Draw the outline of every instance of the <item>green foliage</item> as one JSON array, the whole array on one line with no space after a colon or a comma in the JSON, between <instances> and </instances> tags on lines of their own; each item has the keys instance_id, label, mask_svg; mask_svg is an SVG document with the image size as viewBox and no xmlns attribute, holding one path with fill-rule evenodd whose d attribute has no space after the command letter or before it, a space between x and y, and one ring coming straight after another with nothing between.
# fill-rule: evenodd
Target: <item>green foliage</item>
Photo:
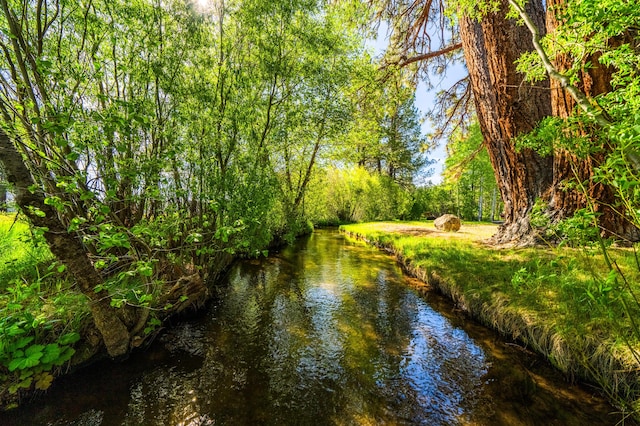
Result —
<instances>
[{"instance_id":1,"label":"green foliage","mask_svg":"<svg viewBox=\"0 0 640 426\"><path fill-rule=\"evenodd\" d=\"M410 195L399 185L387 176L381 176L376 173L371 173L360 166L352 169L344 170L336 168L331 168L326 171L326 175L314 182L313 187L309 195L310 203L308 214L312 221L335 223L394 219L408 216L411 204Z\"/></svg>"},{"instance_id":2,"label":"green foliage","mask_svg":"<svg viewBox=\"0 0 640 426\"><path fill-rule=\"evenodd\" d=\"M43 241L39 239L34 245L32 236L26 223L14 214L0 214L0 291L5 287L7 283L17 280L24 276L39 276L42 265L52 261L53 257Z\"/></svg>"},{"instance_id":3,"label":"green foliage","mask_svg":"<svg viewBox=\"0 0 640 426\"><path fill-rule=\"evenodd\" d=\"M539 82L548 79L548 75L546 69L545 69L538 53L534 51L523 53L516 62L517 66L517 71L525 75L528 82Z\"/></svg>"},{"instance_id":4,"label":"green foliage","mask_svg":"<svg viewBox=\"0 0 640 426\"><path fill-rule=\"evenodd\" d=\"M383 74L378 65L372 62L359 63L359 74L354 87L350 94L354 106L353 121L346 137L348 142L343 149L348 152L342 154L352 162L370 171L385 175L405 187L410 187L416 174L429 163L424 154L428 147L427 139L421 134L420 119L415 104L415 88L407 75L399 71L385 70Z\"/></svg>"},{"instance_id":5,"label":"green foliage","mask_svg":"<svg viewBox=\"0 0 640 426\"><path fill-rule=\"evenodd\" d=\"M0 321L0 336L2 336L2 343L0 347L0 365L10 373L2 375L0 366L0 375L8 377L10 383L8 390L12 394L21 389L27 389L34 385L36 389L45 390L50 386L56 368L61 367L71 359L75 352L72 345L80 339L80 335L76 332L70 332L59 336L52 343L44 344L36 343L36 337L42 333L39 329L51 328L54 323L35 318L30 315L21 316L9 316ZM41 337L38 341L43 341Z\"/></svg>"},{"instance_id":6,"label":"green foliage","mask_svg":"<svg viewBox=\"0 0 640 426\"><path fill-rule=\"evenodd\" d=\"M454 0L454 1L447 3L446 13L451 16L454 15L464 15L479 21L486 15L500 10L501 2L497 0L484 0L480 1L460 0Z\"/></svg>"},{"instance_id":7,"label":"green foliage","mask_svg":"<svg viewBox=\"0 0 640 426\"><path fill-rule=\"evenodd\" d=\"M144 330L145 335L148 335L155 331L156 329L162 325L162 322L158 319L159 318L153 317L148 321L147 320L147 325Z\"/></svg>"},{"instance_id":8,"label":"green foliage","mask_svg":"<svg viewBox=\"0 0 640 426\"><path fill-rule=\"evenodd\" d=\"M93 290L109 296L112 307L148 320L139 327L140 338L154 334L171 306L162 297L183 274L216 275L232 256L260 256L275 238L288 241L311 229L308 219L324 201L311 202L308 193L318 169L337 157L357 116L353 93L358 88L362 61L371 70L378 66L361 58L362 40L353 27L362 12L363 3L347 5L303 0L263 2L251 0L213 3L204 11L190 2L172 0L160 2L98 0L86 4L6 2L12 13L0 14L0 68L6 71L0 85L1 126L19 150L36 182L29 190L44 196L45 205L53 207L69 234L80 239L100 278ZM73 338L90 315L85 298L78 294L64 265L56 264L44 245L29 248L39 260L18 266L25 258L14 244L1 249L0 256L16 254L14 263L1 270L0 305L2 309L0 369L0 396L23 389L46 389L63 364L73 355ZM384 167L390 176L367 177L363 187L368 197L362 210L370 217L391 217L404 214L408 197L396 180L408 186L421 154L411 89L403 83L402 96L391 93L393 85L382 87L390 107L377 117L376 127L387 132L375 142L384 147Z\"/></svg>"},{"instance_id":9,"label":"green foliage","mask_svg":"<svg viewBox=\"0 0 640 426\"><path fill-rule=\"evenodd\" d=\"M44 244L30 234L27 225L21 221L14 222L14 216L2 215L0 219L0 231L3 235L2 241L14 250L2 252L6 259L0 272L3 279L3 287L0 293L0 379L0 395L5 391L14 394L22 389L47 389L55 376L75 353L74 345L80 338L78 331L89 313L81 295L69 290L69 284L64 279L64 269L52 262L52 256Z\"/></svg>"},{"instance_id":10,"label":"green foliage","mask_svg":"<svg viewBox=\"0 0 640 426\"><path fill-rule=\"evenodd\" d=\"M114 307L156 308L166 281L175 281L186 269L215 274L230 255L258 255L275 237L289 240L309 227L304 210L307 188L317 168L344 138L353 109L350 91L354 85L356 61L362 50L362 41L347 14L363 9L306 0L265 2L242 1L211 4L206 10L184 1L155 2L149 1L98 1L60 11L54 3L6 2L11 13L0 15L0 27L7 30L1 44L0 67L8 72L0 84L0 111L5 119L1 126L21 152L36 182L30 190L43 194L46 205L54 207L70 234L79 237L105 281L96 285L95 291L107 290ZM4 283L23 274L16 263L15 274ZM17 87L25 90L14 97Z\"/></svg>"},{"instance_id":11,"label":"green foliage","mask_svg":"<svg viewBox=\"0 0 640 426\"><path fill-rule=\"evenodd\" d=\"M637 65L640 60L637 25L640 14L637 2L603 1L569 1L553 10L560 25L543 39L545 52L553 59L558 58L568 69L563 73L569 77L573 85L579 86L590 72L595 72L598 77L607 79L611 86L606 92L587 101L605 118L595 123L592 117L579 112L567 119L547 119L535 132L526 136L527 146L542 148L543 152L561 152L565 155L588 160L594 164L592 176L583 176L592 182L576 180L565 182L565 186L580 194L586 201L582 209L577 210L573 217L554 223L549 223L547 233L551 233L572 245L581 247L591 256L596 246L605 263L603 268L589 271L594 281L584 288L579 300L601 315L613 318L624 316L630 320L614 328L614 334L621 336L631 354L635 356L635 370L640 359L636 343L640 338L640 329L634 319L640 306L636 297L637 289L630 283L638 280L630 277L640 268L636 262L636 271L631 272L620 267L608 240L601 236L599 226L601 208L597 205L603 202L592 188L595 182L615 192L615 198L604 200L618 217L614 220L628 228L636 227L636 234L615 229L631 239L638 238L640 195L638 184L640 177L640 127L639 112L640 76ZM521 61L521 69L534 79L540 76L542 65L525 56ZM638 411L637 402L617 393L616 386L609 384L604 387L614 399L622 398L626 409ZM603 67L608 67L607 73L603 72Z\"/></svg>"},{"instance_id":12,"label":"green foliage","mask_svg":"<svg viewBox=\"0 0 640 426\"><path fill-rule=\"evenodd\" d=\"M457 208L455 193L455 186L439 184L440 185L429 185L416 188L411 194L413 202L410 209L409 217L414 220L423 219L434 219L444 214L458 211Z\"/></svg>"},{"instance_id":13,"label":"green foliage","mask_svg":"<svg viewBox=\"0 0 640 426\"><path fill-rule=\"evenodd\" d=\"M593 224L597 222L598 214L587 208L579 209L572 215L563 219L551 221L548 216L547 203L541 199L537 199L530 215L530 224L539 230L540 234L540 238L548 243L561 247L565 246L581 248L588 250L594 247L599 248L601 241L598 228ZM613 240L606 240L607 246L611 244Z\"/></svg>"},{"instance_id":14,"label":"green foliage","mask_svg":"<svg viewBox=\"0 0 640 426\"><path fill-rule=\"evenodd\" d=\"M312 222L325 224L369 220L410 218L413 204L412 195L414 188L413 181L429 163L424 154L428 147L420 126L420 120L415 106L414 87L406 72L399 70L381 70L379 65L366 55L351 62L352 74L349 84L344 86L344 101L349 107L349 120L332 141L331 149L322 160L323 169L310 181L308 194L305 199L304 212Z\"/></svg>"},{"instance_id":15,"label":"green foliage","mask_svg":"<svg viewBox=\"0 0 640 426\"><path fill-rule=\"evenodd\" d=\"M289 241L310 229L309 218L348 220L407 217L412 203L408 191L417 170L424 165L424 141L420 134L411 81L399 72L382 83L382 71L363 51L362 38L353 25L363 20L363 5L300 0L216 2L204 9L185 1L99 0L84 4L24 1L2 2L9 13L0 14L0 68L5 71L0 82L1 127L20 153L35 182L28 190L43 197L46 206L52 206L70 238L79 238L100 277L93 290L109 297L113 310L128 306L132 312L154 312L140 329L148 335L159 327L162 295L182 274L198 271L205 280L210 270L214 276L232 255L259 256L275 238ZM85 299L77 293L65 266L56 263L43 243L21 245L8 230L0 245L0 306L3 310L1 333L5 338L0 356L2 378L11 382L12 390L48 387L58 367L73 355L72 338L90 313ZM370 171L358 168L315 175L332 160L348 165L363 163ZM342 148L356 140L362 156L354 161ZM26 239L26 224L18 222L15 228ZM32 229L35 240L40 242L44 229ZM45 210L27 206L42 218Z\"/></svg>"}]
</instances>

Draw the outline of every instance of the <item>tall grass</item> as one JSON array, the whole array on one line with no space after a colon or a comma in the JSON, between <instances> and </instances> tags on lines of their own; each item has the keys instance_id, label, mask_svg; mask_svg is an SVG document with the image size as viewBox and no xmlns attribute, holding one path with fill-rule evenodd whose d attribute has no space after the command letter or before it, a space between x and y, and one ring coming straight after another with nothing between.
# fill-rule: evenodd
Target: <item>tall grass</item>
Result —
<instances>
[{"instance_id":1,"label":"tall grass","mask_svg":"<svg viewBox=\"0 0 640 426\"><path fill-rule=\"evenodd\" d=\"M633 294L640 294L640 277L634 252L628 249L609 249L609 253L624 274L629 291L615 286L603 255L596 249L550 248L496 249L481 243L494 230L491 226L464 226L458 234L437 233L431 224L409 224L414 230L407 234L395 223L344 225L341 230L392 250L402 259L409 271L432 284L451 297L472 316L503 333L521 341L546 357L569 376L580 377L599 384L613 402L626 412L638 412L640 401L639 361L636 355L640 346L633 322L640 317L639 305L633 302ZM421 226L425 231L421 236L417 230Z\"/></svg>"}]
</instances>

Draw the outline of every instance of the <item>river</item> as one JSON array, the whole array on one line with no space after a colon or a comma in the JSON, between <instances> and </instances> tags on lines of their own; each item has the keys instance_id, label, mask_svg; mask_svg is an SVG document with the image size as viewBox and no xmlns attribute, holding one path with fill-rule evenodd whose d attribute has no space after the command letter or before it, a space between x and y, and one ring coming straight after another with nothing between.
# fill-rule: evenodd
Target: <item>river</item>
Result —
<instances>
[{"instance_id":1,"label":"river","mask_svg":"<svg viewBox=\"0 0 640 426\"><path fill-rule=\"evenodd\" d=\"M438 294L419 295L393 259L375 249L346 239L335 231L320 231L267 258L236 262L218 288L219 295L203 315L170 328L145 351L133 354L125 363L102 362L57 380L45 396L8 413L0 413L0 424L17 425L507 425L613 425L619 419L610 412L616 411L587 388L569 384L540 358L469 320Z\"/></svg>"}]
</instances>

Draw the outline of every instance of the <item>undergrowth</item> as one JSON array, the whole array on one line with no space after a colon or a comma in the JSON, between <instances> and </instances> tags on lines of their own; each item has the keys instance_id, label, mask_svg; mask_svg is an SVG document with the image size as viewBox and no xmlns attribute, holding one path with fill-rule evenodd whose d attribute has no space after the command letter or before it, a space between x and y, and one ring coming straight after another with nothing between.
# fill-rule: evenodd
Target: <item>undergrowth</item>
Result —
<instances>
[{"instance_id":1,"label":"undergrowth","mask_svg":"<svg viewBox=\"0 0 640 426\"><path fill-rule=\"evenodd\" d=\"M0 214L0 407L9 408L15 404L22 390L29 389L45 390L50 386L55 376L62 370L75 353L74 345L80 338L79 332L88 313L84 297L73 290L64 276L64 268L57 265L46 244L31 233L28 225L13 214Z\"/></svg>"}]
</instances>

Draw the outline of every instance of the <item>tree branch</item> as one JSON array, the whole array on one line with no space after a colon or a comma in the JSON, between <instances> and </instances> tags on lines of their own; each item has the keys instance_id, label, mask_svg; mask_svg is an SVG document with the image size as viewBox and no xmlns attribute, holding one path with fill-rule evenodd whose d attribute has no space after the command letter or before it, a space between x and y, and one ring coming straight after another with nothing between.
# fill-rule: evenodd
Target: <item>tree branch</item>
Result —
<instances>
[{"instance_id":1,"label":"tree branch","mask_svg":"<svg viewBox=\"0 0 640 426\"><path fill-rule=\"evenodd\" d=\"M526 12L523 7L518 4L515 0L509 0L510 5L516 10L525 24L532 34L532 41L535 49L542 62L545 69L551 78L557 80L560 84L572 97L580 108L597 122L601 127L607 127L613 123L606 117L602 110L594 107L589 101L586 95L575 86L571 84L569 77L560 73L556 67L552 64L551 60L542 46L540 42L541 37L535 24Z\"/></svg>"},{"instance_id":2,"label":"tree branch","mask_svg":"<svg viewBox=\"0 0 640 426\"><path fill-rule=\"evenodd\" d=\"M434 51L422 54L409 58L401 58L396 62L389 63L388 65L395 65L399 67L404 67L413 63L430 59L436 57L444 55L451 52L462 48L462 43L461 42L454 44L437 51Z\"/></svg>"}]
</instances>

